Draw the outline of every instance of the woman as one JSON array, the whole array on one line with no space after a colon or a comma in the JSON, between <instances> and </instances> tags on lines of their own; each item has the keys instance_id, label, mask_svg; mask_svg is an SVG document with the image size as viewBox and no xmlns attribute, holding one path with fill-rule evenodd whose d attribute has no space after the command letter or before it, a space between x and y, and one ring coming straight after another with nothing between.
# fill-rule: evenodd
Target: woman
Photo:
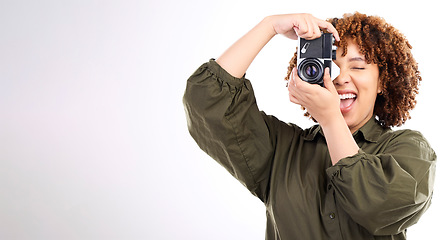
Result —
<instances>
[{"instance_id":1,"label":"woman","mask_svg":"<svg viewBox=\"0 0 447 240\"><path fill-rule=\"evenodd\" d=\"M229 48L222 56L203 65L189 78L184 97L184 103L190 133L201 148L222 165L266 205L267 215L266 239L406 239L406 229L416 223L429 206L432 196L436 155L420 132L408 130L391 131L390 127L402 125L409 117L408 113L414 106L420 78L416 63L410 52L411 47L403 35L380 18L356 13L339 19L321 20L307 14L276 15L267 17ZM258 53L275 35L280 34L295 40L300 37L310 40L321 36L321 29L332 33L337 41L337 59L333 62L340 67L340 75L332 82L327 70L324 76L324 87L310 84L299 79L296 69L296 56L292 59L287 76L290 100L306 109L306 115L310 116L319 124L305 130L293 124L287 124L258 110L251 84L245 77L245 72Z\"/></svg>"}]
</instances>

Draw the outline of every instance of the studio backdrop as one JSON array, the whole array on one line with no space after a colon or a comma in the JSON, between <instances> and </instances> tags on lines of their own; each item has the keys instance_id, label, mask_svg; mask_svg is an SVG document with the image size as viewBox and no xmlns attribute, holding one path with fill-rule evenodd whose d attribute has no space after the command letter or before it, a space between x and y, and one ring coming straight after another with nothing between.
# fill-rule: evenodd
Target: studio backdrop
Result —
<instances>
[{"instance_id":1,"label":"studio backdrop","mask_svg":"<svg viewBox=\"0 0 447 240\"><path fill-rule=\"evenodd\" d=\"M436 239L444 234L443 222L446 212L447 193L443 185L447 183L444 138L447 133L444 127L446 79L445 74L446 38L444 1L327 1L281 0L277 1L133 0L39 0L1 0L0 7L0 239L74 239L116 239L120 240L143 239L214 239L264 239L266 219L264 205L210 157L203 153L189 135L182 100L188 77L203 63L222 54L228 47L265 17L274 14L305 12L324 19L358 11L370 15L379 15L405 34L411 44L423 79L415 108L411 113L412 118L402 127L421 131L438 154L437 174L432 205L417 225L408 229L408 240ZM291 122L305 128L315 124L304 116L299 107L289 101L284 79L289 61L295 50L296 42L277 35L260 53L245 75L252 82L260 109L286 122Z\"/></svg>"}]
</instances>

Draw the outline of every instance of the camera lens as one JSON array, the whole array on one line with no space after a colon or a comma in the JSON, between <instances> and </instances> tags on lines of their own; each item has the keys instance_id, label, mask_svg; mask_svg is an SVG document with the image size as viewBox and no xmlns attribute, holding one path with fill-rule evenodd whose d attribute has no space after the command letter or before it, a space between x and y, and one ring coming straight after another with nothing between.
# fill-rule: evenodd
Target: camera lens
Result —
<instances>
[{"instance_id":1,"label":"camera lens","mask_svg":"<svg viewBox=\"0 0 447 240\"><path fill-rule=\"evenodd\" d=\"M297 68L298 72L298 76L304 81L311 83L315 83L319 84L323 82L323 78L324 72L323 64L319 60L312 58L306 58L299 64Z\"/></svg>"},{"instance_id":2,"label":"camera lens","mask_svg":"<svg viewBox=\"0 0 447 240\"><path fill-rule=\"evenodd\" d=\"M317 67L313 65L308 65L310 66L306 66L305 71L306 75L311 78L313 78L317 75L318 71L317 73Z\"/></svg>"}]
</instances>

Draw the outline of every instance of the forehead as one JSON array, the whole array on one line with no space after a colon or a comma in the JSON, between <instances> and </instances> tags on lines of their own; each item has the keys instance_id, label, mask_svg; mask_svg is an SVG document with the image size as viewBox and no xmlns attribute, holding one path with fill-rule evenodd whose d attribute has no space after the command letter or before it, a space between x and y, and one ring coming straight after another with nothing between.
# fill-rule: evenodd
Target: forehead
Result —
<instances>
[{"instance_id":1,"label":"forehead","mask_svg":"<svg viewBox=\"0 0 447 240\"><path fill-rule=\"evenodd\" d=\"M343 47L339 47L337 50L337 60L341 60L351 62L356 62L361 61L365 62L365 58L364 54L361 53L358 44L351 40L347 40L349 41L346 41L346 52L343 51Z\"/></svg>"}]
</instances>

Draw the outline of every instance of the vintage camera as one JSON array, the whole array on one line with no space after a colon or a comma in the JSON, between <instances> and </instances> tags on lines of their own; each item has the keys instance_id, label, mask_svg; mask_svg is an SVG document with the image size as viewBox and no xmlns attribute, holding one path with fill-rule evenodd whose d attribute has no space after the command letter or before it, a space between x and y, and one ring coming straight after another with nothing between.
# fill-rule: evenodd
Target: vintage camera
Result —
<instances>
[{"instance_id":1,"label":"vintage camera","mask_svg":"<svg viewBox=\"0 0 447 240\"><path fill-rule=\"evenodd\" d=\"M331 71L332 60L336 60L336 51L337 47L334 45L335 41L334 36L330 33L323 33L321 37L313 40L307 40L303 38L298 38L297 59L297 68L298 76L304 81L308 82L312 84L318 84L324 86L323 78L324 74L324 70L327 66Z\"/></svg>"}]
</instances>

